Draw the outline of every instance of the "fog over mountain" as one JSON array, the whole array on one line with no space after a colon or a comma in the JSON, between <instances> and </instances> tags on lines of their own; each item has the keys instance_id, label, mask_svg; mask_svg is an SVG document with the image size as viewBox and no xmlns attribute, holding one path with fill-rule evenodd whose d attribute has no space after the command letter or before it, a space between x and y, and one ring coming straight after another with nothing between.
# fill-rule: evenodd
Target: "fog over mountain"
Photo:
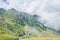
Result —
<instances>
[{"instance_id":1,"label":"fog over mountain","mask_svg":"<svg viewBox=\"0 0 60 40\"><path fill-rule=\"evenodd\" d=\"M3 8L7 10L8 9L14 8L19 11L23 11L28 13L31 14L36 14L40 16L40 21L41 21L47 26L53 28L57 30L60 30L60 13L59 15L60 11L60 0L0 0L0 8ZM7 4L8 3L10 4Z\"/></svg>"}]
</instances>

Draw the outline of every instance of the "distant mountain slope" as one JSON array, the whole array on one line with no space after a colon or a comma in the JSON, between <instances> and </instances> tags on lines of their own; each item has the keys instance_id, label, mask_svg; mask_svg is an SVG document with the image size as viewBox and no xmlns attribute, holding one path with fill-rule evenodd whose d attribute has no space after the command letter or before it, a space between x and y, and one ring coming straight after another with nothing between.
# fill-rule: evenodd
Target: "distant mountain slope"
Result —
<instances>
[{"instance_id":1,"label":"distant mountain slope","mask_svg":"<svg viewBox=\"0 0 60 40\"><path fill-rule=\"evenodd\" d=\"M45 37L44 36L48 37L52 36L52 37L56 36L59 37L60 35L59 33L53 30L52 29L45 26L43 25L45 24L40 23L38 20L39 16L37 15L31 15L25 12L20 12L14 9L14 8L7 10L6 10L2 8L0 8L0 36L2 34L6 34L10 35L17 36L20 34L21 34L25 31L24 27L26 26L24 25L27 25L33 28L33 27L37 29L35 30L38 30L40 33L41 37Z\"/></svg>"},{"instance_id":2,"label":"distant mountain slope","mask_svg":"<svg viewBox=\"0 0 60 40\"><path fill-rule=\"evenodd\" d=\"M5 14L7 17L11 18L13 21L17 22L17 23L22 25L25 26L26 24L30 26L33 26L35 27L38 26L38 27L41 27L43 29L47 28L41 23L38 21L39 16L38 15L30 15L30 14L24 12L20 12L14 9L9 9L9 10L7 10L6 14ZM41 24L41 25L40 24ZM42 26L41 25L42 25Z\"/></svg>"}]
</instances>

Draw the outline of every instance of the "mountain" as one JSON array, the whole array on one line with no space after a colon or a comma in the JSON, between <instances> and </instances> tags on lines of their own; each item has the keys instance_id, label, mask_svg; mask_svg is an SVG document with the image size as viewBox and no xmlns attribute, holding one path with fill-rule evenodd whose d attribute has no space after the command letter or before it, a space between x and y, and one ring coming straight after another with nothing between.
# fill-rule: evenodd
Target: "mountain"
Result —
<instances>
[{"instance_id":1,"label":"mountain","mask_svg":"<svg viewBox=\"0 0 60 40\"><path fill-rule=\"evenodd\" d=\"M23 34L23 32L28 32L26 31L25 30L25 26L28 31L29 28L30 30L29 31L30 33L32 29L33 30L32 34L30 35L33 36L40 35L40 37L60 37L60 34L53 29L51 28L46 27L46 26L38 21L39 16L37 15L31 15L25 12L20 12L13 8L8 10L6 10L2 8L0 8L0 39L2 40L6 40L10 39L11 40L15 40L15 38L17 38L19 34ZM36 32L40 34L35 34ZM26 27L27 24L29 26ZM6 39L1 39L4 38ZM37 31L34 31L35 30ZM7 35L7 36L6 37L6 35ZM30 29L30 28L31 28L31 29Z\"/></svg>"}]
</instances>

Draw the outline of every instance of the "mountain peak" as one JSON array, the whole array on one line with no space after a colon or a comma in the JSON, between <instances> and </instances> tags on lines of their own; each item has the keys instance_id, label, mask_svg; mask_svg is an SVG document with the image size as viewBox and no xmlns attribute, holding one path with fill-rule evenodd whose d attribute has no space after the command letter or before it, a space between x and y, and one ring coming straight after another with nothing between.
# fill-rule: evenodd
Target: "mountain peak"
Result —
<instances>
[{"instance_id":1,"label":"mountain peak","mask_svg":"<svg viewBox=\"0 0 60 40\"><path fill-rule=\"evenodd\" d=\"M13 8L12 8L13 9L9 9L15 11L17 10Z\"/></svg>"}]
</instances>

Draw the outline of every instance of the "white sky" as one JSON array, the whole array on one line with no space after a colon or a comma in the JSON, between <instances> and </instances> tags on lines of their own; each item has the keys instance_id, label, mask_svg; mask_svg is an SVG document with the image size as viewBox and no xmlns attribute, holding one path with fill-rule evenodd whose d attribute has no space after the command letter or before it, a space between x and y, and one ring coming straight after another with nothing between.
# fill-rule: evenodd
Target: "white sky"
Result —
<instances>
[{"instance_id":1,"label":"white sky","mask_svg":"<svg viewBox=\"0 0 60 40\"><path fill-rule=\"evenodd\" d=\"M36 14L42 17L40 18L43 23L44 21L46 25L50 27L57 29L55 30L60 30L60 13L59 15L60 11L60 0L7 0L8 3L9 1L9 5L7 4L2 0L0 0L0 8L10 9L13 8L17 9L19 11L23 11L27 12L31 14Z\"/></svg>"}]
</instances>

